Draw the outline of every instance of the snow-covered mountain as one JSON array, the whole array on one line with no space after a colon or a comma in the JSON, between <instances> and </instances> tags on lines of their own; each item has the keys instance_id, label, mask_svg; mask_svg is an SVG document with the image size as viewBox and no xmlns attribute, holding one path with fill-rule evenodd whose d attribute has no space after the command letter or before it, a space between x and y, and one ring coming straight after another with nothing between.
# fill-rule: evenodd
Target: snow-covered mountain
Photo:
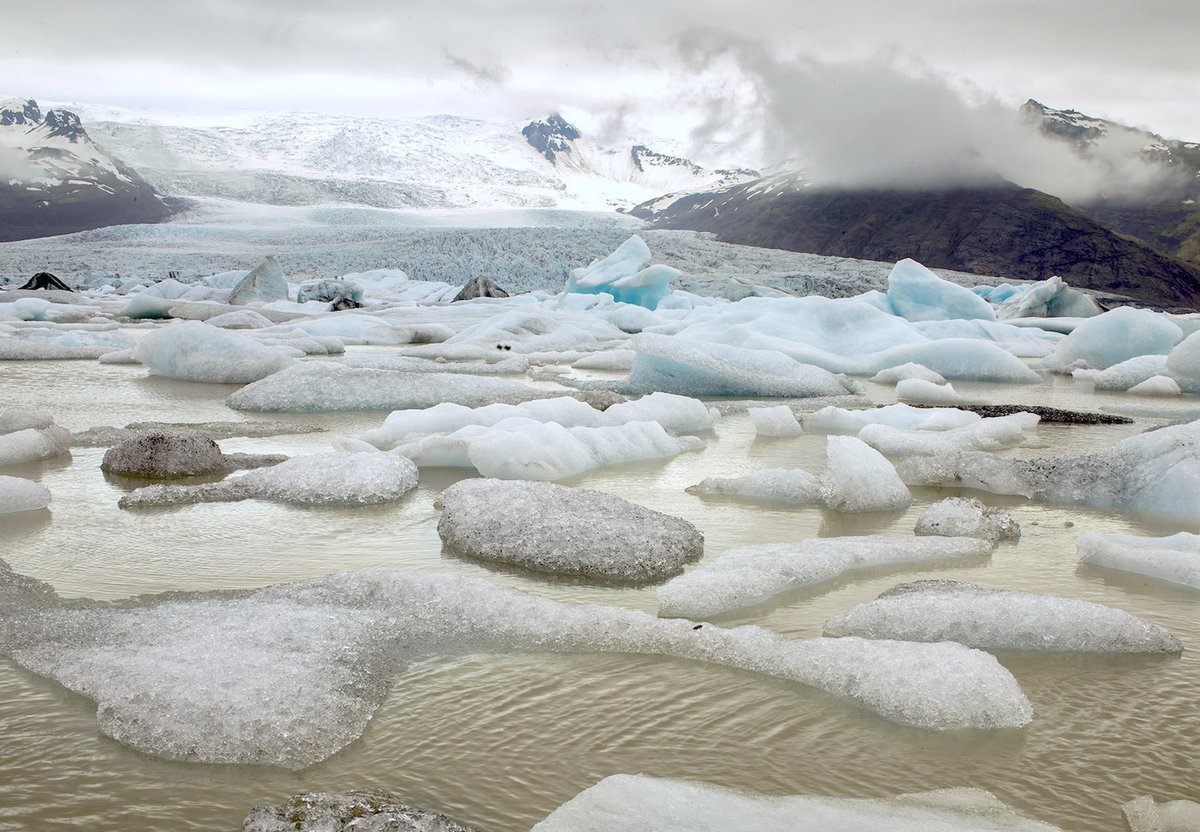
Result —
<instances>
[{"instance_id":1,"label":"snow-covered mountain","mask_svg":"<svg viewBox=\"0 0 1200 832\"><path fill-rule=\"evenodd\" d=\"M156 124L141 120L96 122L91 131L159 189L172 196L218 197L247 202L286 205L345 203L391 208L545 207L609 210L629 207L668 190L692 192L751 179L757 174L747 170L707 170L681 157L637 143L607 146L592 139L557 115L526 124L442 115L417 118L389 119L292 113L264 115L240 127L203 127Z\"/></svg>"},{"instance_id":2,"label":"snow-covered mountain","mask_svg":"<svg viewBox=\"0 0 1200 832\"><path fill-rule=\"evenodd\" d=\"M0 241L70 232L122 223L158 221L170 215L172 209L138 174L93 142L75 112L54 108L43 113L34 99L0 100Z\"/></svg>"}]
</instances>

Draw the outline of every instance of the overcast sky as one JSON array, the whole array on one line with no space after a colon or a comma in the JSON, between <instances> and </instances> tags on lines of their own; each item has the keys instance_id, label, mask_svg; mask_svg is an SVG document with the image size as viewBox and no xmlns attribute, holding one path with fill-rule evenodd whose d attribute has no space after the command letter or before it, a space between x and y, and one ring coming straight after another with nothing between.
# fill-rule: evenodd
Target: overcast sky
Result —
<instances>
[{"instance_id":1,"label":"overcast sky","mask_svg":"<svg viewBox=\"0 0 1200 832\"><path fill-rule=\"evenodd\" d=\"M168 112L230 113L292 109L367 115L455 114L525 118L559 108L610 132L642 129L678 133L699 127L706 138L735 142L751 116L738 103L755 88L743 79L749 55L820 68L819 77L836 88L839 63L864 61L883 70L933 78L969 101L990 100L1014 107L1027 97L1152 128L1169 136L1200 140L1200 2L1193 0L1073 0L1018 2L998 0L781 0L335 0L191 0L187 4L150 0L41 0L24 3L1 0L7 37L0 63L0 93ZM823 112L793 112L790 117L819 121Z\"/></svg>"}]
</instances>

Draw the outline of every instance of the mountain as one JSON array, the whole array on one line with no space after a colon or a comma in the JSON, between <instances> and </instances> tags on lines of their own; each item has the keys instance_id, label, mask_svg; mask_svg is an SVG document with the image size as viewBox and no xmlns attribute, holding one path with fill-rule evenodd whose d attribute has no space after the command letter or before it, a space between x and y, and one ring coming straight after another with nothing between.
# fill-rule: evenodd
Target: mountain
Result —
<instances>
[{"instance_id":1,"label":"mountain","mask_svg":"<svg viewBox=\"0 0 1200 832\"><path fill-rule=\"evenodd\" d=\"M666 204L650 200L631 213L652 220L656 227L713 232L720 241L819 254L888 261L911 257L929 266L1014 278L1043 279L1057 274L1073 285L1131 297L1166 307L1200 307L1200 268L1156 252L1143 242L1117 234L1084 213L1047 194L999 180L986 186L925 190L855 190L810 187L795 174L782 174L723 189L681 197Z\"/></svg>"},{"instance_id":2,"label":"mountain","mask_svg":"<svg viewBox=\"0 0 1200 832\"><path fill-rule=\"evenodd\" d=\"M709 170L670 153L634 141L605 143L588 136L557 114L525 124L448 116L392 119L289 113L262 116L242 127L196 127L147 123L143 120L101 121L91 131L164 193L184 197L220 197L244 202L289 205L340 203L389 208L549 207L606 210L631 206L669 190L702 190L755 177L754 171Z\"/></svg>"},{"instance_id":3,"label":"mountain","mask_svg":"<svg viewBox=\"0 0 1200 832\"><path fill-rule=\"evenodd\" d=\"M36 100L0 100L0 241L49 236L117 224L155 222L169 217L174 209L138 174L94 143L75 112L53 108L43 114Z\"/></svg>"},{"instance_id":4,"label":"mountain","mask_svg":"<svg viewBox=\"0 0 1200 832\"><path fill-rule=\"evenodd\" d=\"M1112 229L1138 238L1160 252L1200 266L1200 143L1169 139L1155 133L1068 110L1053 109L1031 99L1021 106L1020 116L1047 136L1071 144L1080 155L1093 158L1106 152L1118 158L1122 152L1135 154L1145 161L1161 167L1167 185L1144 192L1110 193L1076 206L1098 222Z\"/></svg>"}]
</instances>

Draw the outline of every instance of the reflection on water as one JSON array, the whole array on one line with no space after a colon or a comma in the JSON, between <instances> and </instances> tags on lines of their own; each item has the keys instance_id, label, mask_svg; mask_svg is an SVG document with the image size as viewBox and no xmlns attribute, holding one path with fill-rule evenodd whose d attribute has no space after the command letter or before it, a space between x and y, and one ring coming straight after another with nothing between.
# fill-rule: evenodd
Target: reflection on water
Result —
<instances>
[{"instance_id":1,"label":"reflection on water","mask_svg":"<svg viewBox=\"0 0 1200 832\"><path fill-rule=\"evenodd\" d=\"M0 830L52 828L68 821L93 830L235 830L251 804L304 790L382 787L495 832L522 830L586 786L617 771L688 777L761 792L872 796L951 786L983 787L1034 816L1077 830L1119 829L1119 805L1140 794L1198 799L1200 719L1194 694L1200 684L1200 594L1158 582L1076 564L1075 541L1085 531L1165 535L1180 527L1103 511L1032 505L1023 499L988 496L986 502L1007 506L1024 529L1020 544L1000 546L989 559L931 571L877 569L725 618L722 624L755 623L796 638L819 635L824 620L905 580L936 576L1026 590L1053 592L1120 607L1169 628L1186 646L1180 658L1000 656L1034 703L1035 722L1021 731L938 735L893 726L813 691L744 673L645 656L489 656L427 662L407 670L361 740L304 772L173 763L142 755L100 735L90 702L0 660ZM0 555L19 571L48 580L64 595L112 598L165 590L247 587L359 568L441 570L477 576L563 600L655 609L654 591L547 580L529 572L493 569L444 554L436 530L436 496L465 473L448 469L423 471L421 486L397 505L355 509L302 509L252 501L126 512L116 506L128 483L101 475L102 449L76 448L71 457L5 471L40 480L55 494L50 511L0 517ZM735 546L847 534L908 534L922 509L953 490L917 489L915 506L905 513L856 517L689 495L683 489L708 476L733 476L761 467L822 467L824 438L757 439L745 414L720 419L703 452L598 471L574 480L691 520L705 532L707 558ZM70 429L148 421L253 420L222 405L231 387L145 379L142 369L83 362L0 363L5 405L46 409ZM980 400L1135 413L1135 426L1041 426L1038 445L1008 452L1022 456L1090 452L1158 423L1198 415L1194 397L1166 403L1089 391L1058 377L1039 387L955 384ZM331 435L353 435L382 422L383 414L288 415L288 420L328 426L330 433L223 441L223 450L294 454L326 449ZM871 397L888 402L890 389L869 385Z\"/></svg>"}]
</instances>

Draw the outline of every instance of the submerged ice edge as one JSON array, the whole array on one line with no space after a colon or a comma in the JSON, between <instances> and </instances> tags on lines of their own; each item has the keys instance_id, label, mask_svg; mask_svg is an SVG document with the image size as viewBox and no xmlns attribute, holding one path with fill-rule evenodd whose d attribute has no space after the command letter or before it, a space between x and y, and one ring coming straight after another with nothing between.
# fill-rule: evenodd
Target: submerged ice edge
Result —
<instances>
[{"instance_id":1,"label":"submerged ice edge","mask_svg":"<svg viewBox=\"0 0 1200 832\"><path fill-rule=\"evenodd\" d=\"M101 731L141 751L173 759L218 763L266 764L300 769L322 760L357 739L388 692L405 659L494 652L621 653L657 655L754 672L816 688L896 723L935 731L1020 727L1032 720L1032 707L1014 678L992 655L953 643L933 644L824 638L790 640L753 625L729 629L610 606L565 604L474 579L441 574L392 571L347 572L254 590L148 596L122 602L60 600L48 584L17 574L0 560L0 650L26 668L95 700Z\"/></svg>"}]
</instances>

